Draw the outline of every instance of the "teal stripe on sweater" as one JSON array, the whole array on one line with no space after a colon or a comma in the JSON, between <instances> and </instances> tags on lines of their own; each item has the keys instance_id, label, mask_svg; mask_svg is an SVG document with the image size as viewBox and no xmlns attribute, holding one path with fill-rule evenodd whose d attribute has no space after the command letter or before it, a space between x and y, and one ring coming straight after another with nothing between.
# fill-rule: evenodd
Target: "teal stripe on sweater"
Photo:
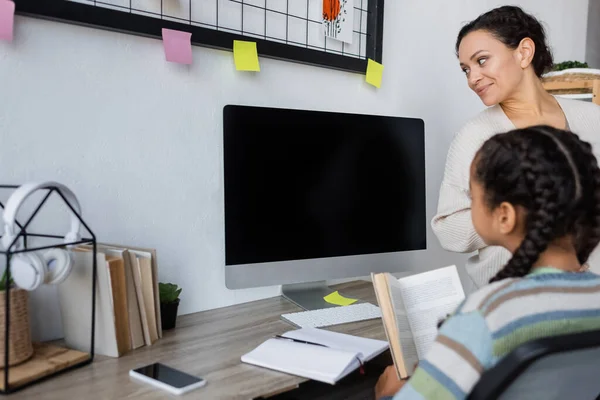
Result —
<instances>
[{"instance_id":1,"label":"teal stripe on sweater","mask_svg":"<svg viewBox=\"0 0 600 400\"><path fill-rule=\"evenodd\" d=\"M544 274L528 276L499 291L486 300L486 302L479 307L485 313L486 309L497 299L509 293L536 288L555 288L564 287L568 288L575 287L592 287L600 284L600 279L597 275L586 273L581 273L579 277L566 273L558 274Z\"/></svg>"},{"instance_id":2,"label":"teal stripe on sweater","mask_svg":"<svg viewBox=\"0 0 600 400\"><path fill-rule=\"evenodd\" d=\"M587 319L594 319L600 317L600 309L592 309L590 310L562 310L543 313L530 315L526 317L513 321L497 331L492 333L492 338L496 340L509 335L518 329L536 324L536 323L548 321L562 322L566 320Z\"/></svg>"}]
</instances>

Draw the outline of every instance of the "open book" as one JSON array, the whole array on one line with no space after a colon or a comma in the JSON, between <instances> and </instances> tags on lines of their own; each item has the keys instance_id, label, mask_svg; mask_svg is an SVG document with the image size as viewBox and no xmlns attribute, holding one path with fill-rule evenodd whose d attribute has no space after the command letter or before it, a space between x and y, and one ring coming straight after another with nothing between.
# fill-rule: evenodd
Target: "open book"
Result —
<instances>
[{"instance_id":1,"label":"open book","mask_svg":"<svg viewBox=\"0 0 600 400\"><path fill-rule=\"evenodd\" d=\"M271 338L261 344L253 350L240 358L242 362L330 384L334 384L358 368L364 363L384 352L388 347L388 343L384 341L360 337L314 328L304 328L287 332L279 337Z\"/></svg>"},{"instance_id":2,"label":"open book","mask_svg":"<svg viewBox=\"0 0 600 400\"><path fill-rule=\"evenodd\" d=\"M383 324L390 346L390 350L399 378L403 379L413 374L417 362L425 357L435 338L438 330L437 324L449 314L453 313L457 307L465 298L464 292L455 266L450 266L398 279L387 273L372 274L372 279L379 306L381 310Z\"/></svg>"}]
</instances>

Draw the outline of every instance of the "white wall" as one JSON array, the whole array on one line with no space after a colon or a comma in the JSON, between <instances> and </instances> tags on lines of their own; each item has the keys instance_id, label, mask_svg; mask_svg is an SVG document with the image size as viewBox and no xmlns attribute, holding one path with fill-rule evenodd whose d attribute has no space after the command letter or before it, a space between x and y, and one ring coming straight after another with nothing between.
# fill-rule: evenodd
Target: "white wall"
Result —
<instances>
[{"instance_id":1,"label":"white wall","mask_svg":"<svg viewBox=\"0 0 600 400\"><path fill-rule=\"evenodd\" d=\"M591 68L600 68L600 0L589 0L588 21L588 25L586 49L586 57L585 59Z\"/></svg>"},{"instance_id":2,"label":"white wall","mask_svg":"<svg viewBox=\"0 0 600 400\"><path fill-rule=\"evenodd\" d=\"M221 114L224 104L234 103L420 117L426 121L427 146L428 216L434 215L446 152L453 134L465 120L484 107L468 89L454 55L454 39L462 23L503 2L475 0L428 0L388 0L385 5L384 86L380 91L366 85L361 75L261 58L262 73L253 75L235 72L230 52L194 47L194 66L188 67L164 63L161 41L48 21L17 17L14 44L0 43L0 182L17 183L30 180L53 179L69 185L81 199L86 217L100 240L158 248L161 281L174 281L183 287L181 313L189 313L278 294L277 287L236 291L227 290L224 283L223 224L221 160ZM557 60L584 58L588 0L530 0L518 2L546 21ZM431 269L464 258L443 253L430 231L429 244L440 264L422 267ZM331 91L338 94L332 102Z\"/></svg>"}]
</instances>

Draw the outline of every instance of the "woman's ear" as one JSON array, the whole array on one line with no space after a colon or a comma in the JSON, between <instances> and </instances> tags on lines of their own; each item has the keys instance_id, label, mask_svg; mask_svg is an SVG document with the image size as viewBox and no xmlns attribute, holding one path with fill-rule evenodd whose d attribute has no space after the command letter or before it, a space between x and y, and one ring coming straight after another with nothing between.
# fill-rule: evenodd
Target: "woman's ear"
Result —
<instances>
[{"instance_id":1,"label":"woman's ear","mask_svg":"<svg viewBox=\"0 0 600 400\"><path fill-rule=\"evenodd\" d=\"M499 233L504 235L508 235L514 232L517 226L517 211L512 204L506 202L502 202L496 209L494 213L495 222L497 226Z\"/></svg>"},{"instance_id":2,"label":"woman's ear","mask_svg":"<svg viewBox=\"0 0 600 400\"><path fill-rule=\"evenodd\" d=\"M529 38L525 38L521 40L516 52L521 68L525 69L530 65L533 59L535 52L535 44L533 40Z\"/></svg>"}]
</instances>

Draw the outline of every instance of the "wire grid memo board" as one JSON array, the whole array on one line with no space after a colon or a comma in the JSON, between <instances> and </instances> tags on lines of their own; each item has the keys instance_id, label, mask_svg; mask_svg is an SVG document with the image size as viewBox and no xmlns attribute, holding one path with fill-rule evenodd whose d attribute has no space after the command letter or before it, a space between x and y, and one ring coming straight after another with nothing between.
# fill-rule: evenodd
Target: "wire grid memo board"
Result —
<instances>
[{"instance_id":1,"label":"wire grid memo board","mask_svg":"<svg viewBox=\"0 0 600 400\"><path fill-rule=\"evenodd\" d=\"M346 8L351 7L353 21L351 43L325 37L323 2L329 0L14 0L17 14L51 19L157 38L161 38L162 28L192 32L191 44L228 50L233 49L233 40L250 40L256 42L259 56L274 58L360 73L364 73L369 58L381 63L382 55L384 0L332 0L336 4L342 3Z\"/></svg>"}]
</instances>

